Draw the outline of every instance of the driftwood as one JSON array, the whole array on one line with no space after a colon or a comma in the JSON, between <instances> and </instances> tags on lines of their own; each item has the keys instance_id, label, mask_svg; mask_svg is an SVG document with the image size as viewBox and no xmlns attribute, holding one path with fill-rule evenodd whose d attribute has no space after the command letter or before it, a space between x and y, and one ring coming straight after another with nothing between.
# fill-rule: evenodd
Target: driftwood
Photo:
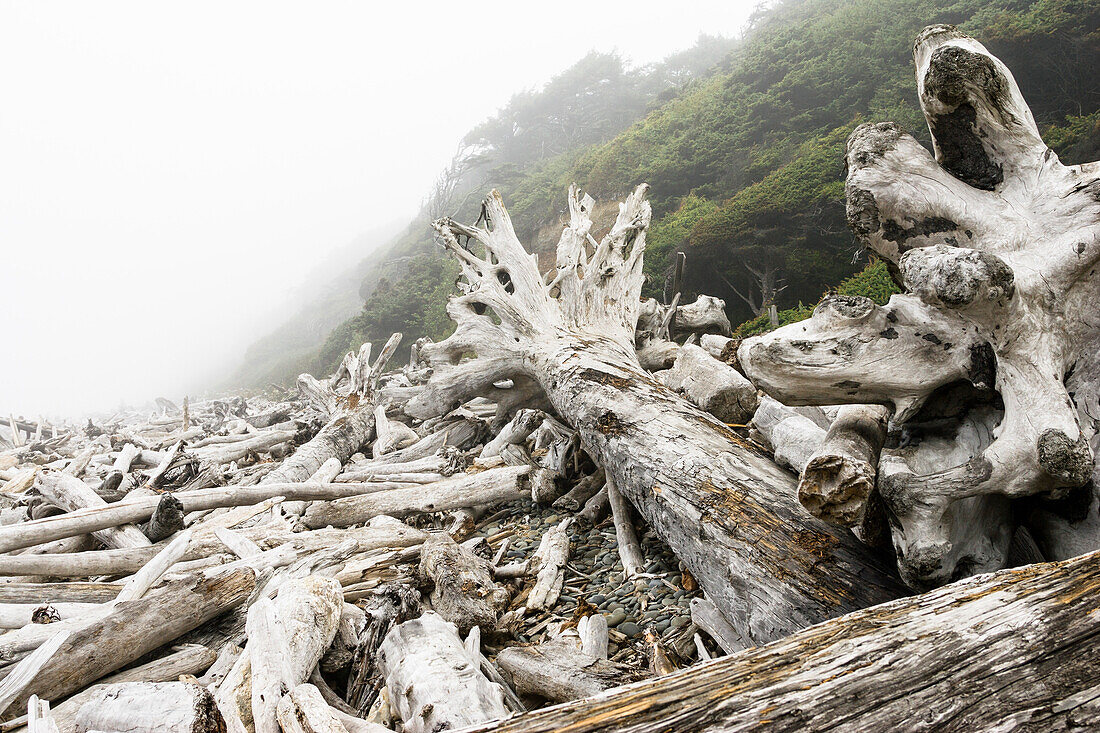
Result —
<instances>
[{"instance_id":1,"label":"driftwood","mask_svg":"<svg viewBox=\"0 0 1100 733\"><path fill-rule=\"evenodd\" d=\"M401 334L394 334L385 345L373 365L369 364L370 343L364 344L358 355L348 354L342 366L328 387L325 404L331 420L307 443L296 450L292 456L264 479L264 483L280 483L304 481L312 475L332 456L344 461L372 437L375 428L374 409L377 403L377 387L382 372L401 339ZM349 391L345 394L336 390L345 378L348 382Z\"/></svg>"},{"instance_id":2,"label":"driftwood","mask_svg":"<svg viewBox=\"0 0 1100 733\"><path fill-rule=\"evenodd\" d=\"M141 599L119 604L110 614L72 633L43 668L29 687L12 705L20 710L31 693L49 699L57 699L77 690L152 650L175 639L206 621L243 602L254 589L255 577L251 570L234 570L209 578L193 578L171 583Z\"/></svg>"},{"instance_id":3,"label":"driftwood","mask_svg":"<svg viewBox=\"0 0 1100 733\"><path fill-rule=\"evenodd\" d=\"M673 365L668 371L659 373L662 382L671 389L680 392L695 405L726 423L744 424L751 418L758 404L757 390L748 380L732 367L714 358L699 346L687 344L680 348Z\"/></svg>"},{"instance_id":4,"label":"driftwood","mask_svg":"<svg viewBox=\"0 0 1100 733\"><path fill-rule=\"evenodd\" d=\"M495 191L484 203L485 228L464 226L447 219L435 223L436 229L449 251L460 261L467 283L466 294L451 299L448 312L458 325L452 337L421 349L434 371L426 387L406 404L405 413L424 418L442 414L463 400L479 395L492 398L502 378L539 383L559 415L578 431L583 445L613 477L617 488L686 563L705 590L731 614L744 618L754 642L768 641L815 622L897 596L901 585L849 534L808 518L797 501L794 482L727 428L652 379L639 364L633 347L642 277L641 262L650 211L642 186L622 205L615 225L590 256L588 248L592 199L570 190L570 218L558 246L557 268L548 285L518 241L502 201ZM733 577L754 593L739 593L728 580ZM479 355L474 360L460 361L469 351ZM471 247L486 250L480 258Z\"/></svg>"},{"instance_id":5,"label":"driftwood","mask_svg":"<svg viewBox=\"0 0 1100 733\"><path fill-rule=\"evenodd\" d=\"M532 647L511 647L502 651L497 660L502 669L508 673L520 694L537 696L557 702L563 702L599 694L608 689L642 679L644 675L639 671L584 652L575 637L560 637L551 642Z\"/></svg>"},{"instance_id":6,"label":"driftwood","mask_svg":"<svg viewBox=\"0 0 1100 733\"><path fill-rule=\"evenodd\" d=\"M529 610L540 611L554 606L560 594L564 578L564 567L569 555L569 536L568 532L571 520L566 519L545 533L533 558L530 569L535 575L535 582L528 595L526 605Z\"/></svg>"},{"instance_id":7,"label":"driftwood","mask_svg":"<svg viewBox=\"0 0 1100 733\"><path fill-rule=\"evenodd\" d=\"M506 717L508 713L500 687L490 682L469 657L457 633L456 627L430 611L417 619L404 622L390 630L379 652L379 667L386 681L390 699L407 733L420 733L457 728Z\"/></svg>"},{"instance_id":8,"label":"driftwood","mask_svg":"<svg viewBox=\"0 0 1100 733\"><path fill-rule=\"evenodd\" d=\"M1100 724L1098 697L1100 649L1094 642L1099 627L1093 613L1100 581L1100 557L1096 553L1073 560L1006 571L964 580L944 588L870 608L805 629L786 638L605 695L519 716L497 726L476 728L504 733L530 733L566 730L636 733L676 730L685 733L758 728L793 732L838 727L845 730L934 730L939 731L1088 729Z\"/></svg>"},{"instance_id":9,"label":"driftwood","mask_svg":"<svg viewBox=\"0 0 1100 733\"><path fill-rule=\"evenodd\" d=\"M441 532L425 542L421 551L420 575L432 584L431 607L444 619L454 624L464 633L476 625L495 629L500 614L510 600L507 590L497 584L489 571L489 563L455 542L449 535Z\"/></svg>"},{"instance_id":10,"label":"driftwood","mask_svg":"<svg viewBox=\"0 0 1100 733\"><path fill-rule=\"evenodd\" d=\"M75 718L75 732L82 733L93 731L123 731L137 733L162 731L166 733L217 733L224 730L224 723L210 691L196 684L177 682L134 682L100 686L95 694L83 704Z\"/></svg>"},{"instance_id":11,"label":"driftwood","mask_svg":"<svg viewBox=\"0 0 1100 733\"><path fill-rule=\"evenodd\" d=\"M303 522L307 527L318 528L327 526L342 527L363 522L377 515L403 516L410 513L441 511L492 504L530 494L531 467L524 466L499 468L455 477L425 486L371 493L365 495L314 503L303 513ZM338 487L349 484L333 484Z\"/></svg>"},{"instance_id":12,"label":"driftwood","mask_svg":"<svg viewBox=\"0 0 1100 733\"><path fill-rule=\"evenodd\" d=\"M881 307L866 299L831 297L816 308L812 318L746 341L739 348L739 362L757 385L788 404L849 402L892 405L896 423L920 428L928 416L948 422L947 430L911 431L920 442L884 451L878 470L878 488L890 517L902 576L918 589L1004 566L1015 527L1010 505L1023 498L1055 499L1073 494L1076 504L1096 505L1092 439L1099 424L1092 407L1098 396L1094 274L1100 218L1098 165L1064 166L1041 139L1033 117L1007 67L977 41L948 26L933 26L920 33L914 48L920 102L932 135L936 158L892 123L862 125L852 133L847 146L847 202L849 222L865 244L888 263L907 291ZM1049 557L1060 557L1100 546L1100 523L1052 503L1031 503L1029 526ZM968 401L951 385L972 384ZM976 441L965 435L979 428Z\"/></svg>"},{"instance_id":13,"label":"driftwood","mask_svg":"<svg viewBox=\"0 0 1100 733\"><path fill-rule=\"evenodd\" d=\"M800 502L813 514L829 522L845 526L852 526L863 522L867 500L874 489L879 458L887 432L888 411L881 406L853 405L840 408L823 441L806 463L801 475L798 488Z\"/></svg>"}]
</instances>

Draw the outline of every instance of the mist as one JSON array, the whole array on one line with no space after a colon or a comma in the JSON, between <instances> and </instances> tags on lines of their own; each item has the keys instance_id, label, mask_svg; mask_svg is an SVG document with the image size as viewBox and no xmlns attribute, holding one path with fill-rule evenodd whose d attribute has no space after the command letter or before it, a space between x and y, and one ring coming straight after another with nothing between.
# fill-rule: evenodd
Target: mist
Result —
<instances>
[{"instance_id":1,"label":"mist","mask_svg":"<svg viewBox=\"0 0 1100 733\"><path fill-rule=\"evenodd\" d=\"M619 51L636 66L690 46L700 33L736 35L751 11L751 3L703 2L681 4L670 16L668 3L526 4L498 2L461 3L85 2L0 2L0 282L5 306L0 313L0 413L67 418L163 396L177 401L209 386L237 366L247 346L329 271L356 263L412 218L463 134L522 90L539 86L592 49Z\"/></svg>"}]
</instances>

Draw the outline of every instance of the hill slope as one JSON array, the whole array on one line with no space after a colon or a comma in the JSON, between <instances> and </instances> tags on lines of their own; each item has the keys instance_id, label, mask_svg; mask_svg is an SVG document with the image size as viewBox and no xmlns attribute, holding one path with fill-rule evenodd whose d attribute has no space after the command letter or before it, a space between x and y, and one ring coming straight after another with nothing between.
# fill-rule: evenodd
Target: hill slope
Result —
<instances>
[{"instance_id":1,"label":"hill slope","mask_svg":"<svg viewBox=\"0 0 1100 733\"><path fill-rule=\"evenodd\" d=\"M756 15L741 44L706 39L682 57L639 72L628 82L608 57L593 54L536 95L525 95L467 136L467 150L442 180L423 217L389 248L371 277L400 261L399 272L362 289L364 310L334 329L319 352L294 364L320 371L331 369L345 351L402 329L408 339L444 336L449 328L442 302L453 286L455 271L433 245L426 223L429 215L450 214L473 221L480 196L492 186L502 191L522 240L545 254L556 241L566 188L574 181L606 205L643 180L651 185L655 214L647 254L648 294L661 294L671 254L680 249L688 253L685 289L724 297L734 323L753 318L770 301L784 308L814 303L823 293L860 268L858 248L844 221L843 152L846 136L859 122L893 120L927 142L913 82L911 43L922 26L952 22L979 38L1012 68L1049 142L1068 164L1100 158L1100 0L788 0ZM882 278L868 277L871 287L882 291Z\"/></svg>"}]
</instances>

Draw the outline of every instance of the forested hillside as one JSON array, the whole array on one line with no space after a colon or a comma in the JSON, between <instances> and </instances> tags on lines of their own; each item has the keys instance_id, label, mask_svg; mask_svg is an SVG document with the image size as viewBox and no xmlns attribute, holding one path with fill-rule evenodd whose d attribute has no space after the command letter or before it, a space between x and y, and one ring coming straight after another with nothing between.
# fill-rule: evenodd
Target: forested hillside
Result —
<instances>
[{"instance_id":1,"label":"forested hillside","mask_svg":"<svg viewBox=\"0 0 1100 733\"><path fill-rule=\"evenodd\" d=\"M724 298L733 324L755 319L772 301L785 310L784 321L804 316L825 291L838 287L886 298L891 287L882 266L845 281L867 264L844 220L844 144L850 131L860 122L893 120L927 143L927 132L913 91L911 45L919 29L933 23L952 23L978 38L1013 70L1047 140L1067 164L1100 158L1100 0L786 0L756 13L741 43L704 37L695 47L652 67L629 71L614 55L592 53L539 91L518 95L507 108L469 133L449 169L443 173L421 216L363 279L363 311L335 328L319 351L284 360L277 370L250 370L284 380L303 370L330 371L345 351L401 330L409 340L425 335L438 339L449 331L444 298L453 288L456 271L434 245L426 222L437 215L476 220L480 197L492 186L502 191L522 240L541 252L553 247L568 185L574 181L599 200L612 202L641 181L651 184L654 213L647 254L648 294L661 295L672 254L686 251L685 295L703 292Z\"/></svg>"}]
</instances>

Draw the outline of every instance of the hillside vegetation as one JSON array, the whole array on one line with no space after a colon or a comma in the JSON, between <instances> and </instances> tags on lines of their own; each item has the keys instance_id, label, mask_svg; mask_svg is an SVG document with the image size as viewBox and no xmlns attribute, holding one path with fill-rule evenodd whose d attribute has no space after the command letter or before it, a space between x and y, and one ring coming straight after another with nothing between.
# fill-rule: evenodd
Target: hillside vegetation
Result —
<instances>
[{"instance_id":1,"label":"hillside vegetation","mask_svg":"<svg viewBox=\"0 0 1100 733\"><path fill-rule=\"evenodd\" d=\"M1067 164L1100 159L1100 1L1084 0L787 0L755 14L741 42L703 37L695 47L654 66L628 71L616 56L592 53L539 91L518 95L503 111L471 132L430 198L422 217L397 239L364 280L362 312L333 329L319 352L284 361L282 379L304 370L325 371L364 340L381 341L398 329L409 339L445 336L450 326L443 309L457 272L432 242L427 220L440 215L476 220L480 196L493 186L502 191L521 239L544 251L553 246L570 182L575 182L599 200L613 200L641 182L650 183L655 214L648 241L646 294L661 297L673 253L686 252L685 296L703 292L725 298L732 323L745 322L741 333L757 332L767 321L758 317L772 301L782 310L781 322L805 317L823 294L843 282L845 292L886 298L894 287L881 264L847 281L867 264L844 221L844 144L852 128L864 121L894 121L927 143L927 133L916 99L910 47L919 29L933 23L952 23L978 38L1012 69L1049 143Z\"/></svg>"}]
</instances>

